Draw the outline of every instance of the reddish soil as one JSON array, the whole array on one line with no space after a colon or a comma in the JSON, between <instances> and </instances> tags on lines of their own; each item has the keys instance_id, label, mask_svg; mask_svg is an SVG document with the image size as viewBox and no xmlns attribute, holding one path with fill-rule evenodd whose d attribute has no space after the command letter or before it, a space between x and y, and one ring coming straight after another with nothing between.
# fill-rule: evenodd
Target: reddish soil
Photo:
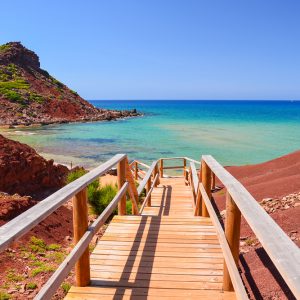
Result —
<instances>
[{"instance_id":1,"label":"reddish soil","mask_svg":"<svg viewBox=\"0 0 300 300\"><path fill-rule=\"evenodd\" d=\"M261 164L235 167L227 167L227 170L242 183L259 203L265 198L271 198L270 203L274 202L283 203L276 209L269 209L265 207L269 214L277 223L292 239L300 247L300 208L299 204L294 205L286 204L285 196L292 194L292 196L298 204L298 198L295 193L300 193L300 151L295 152L273 160ZM251 229L243 218L242 220L241 229L241 246L240 265L244 282L252 299L295 299L266 253L257 240ZM219 210L223 212L225 208L225 192L223 189L218 192L214 193L214 199ZM221 185L217 181L217 185Z\"/></svg>"}]
</instances>

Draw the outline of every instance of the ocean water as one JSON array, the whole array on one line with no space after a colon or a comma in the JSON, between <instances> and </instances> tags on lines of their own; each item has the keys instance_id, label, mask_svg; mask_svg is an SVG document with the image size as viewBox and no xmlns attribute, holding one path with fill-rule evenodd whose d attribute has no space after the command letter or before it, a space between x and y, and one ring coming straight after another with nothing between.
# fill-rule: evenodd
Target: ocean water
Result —
<instances>
[{"instance_id":1,"label":"ocean water","mask_svg":"<svg viewBox=\"0 0 300 300\"><path fill-rule=\"evenodd\" d=\"M148 163L160 157L187 156L199 160L202 154L211 154L224 165L240 165L257 163L272 159L296 150L300 149L300 101L295 101L90 101L94 106L113 109L131 109L135 108L144 115L140 117L108 122L82 123L55 125L14 130L10 130L5 133L17 140L27 143L32 146L48 158L52 158L58 162L68 164L79 164L91 168L108 159L116 153L127 153L130 159L138 159Z\"/></svg>"}]
</instances>

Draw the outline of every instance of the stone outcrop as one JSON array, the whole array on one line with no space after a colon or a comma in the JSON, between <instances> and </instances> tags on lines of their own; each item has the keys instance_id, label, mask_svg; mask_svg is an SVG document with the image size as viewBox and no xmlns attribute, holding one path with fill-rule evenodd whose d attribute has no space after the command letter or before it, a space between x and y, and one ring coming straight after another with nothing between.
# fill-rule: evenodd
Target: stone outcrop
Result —
<instances>
[{"instance_id":1,"label":"stone outcrop","mask_svg":"<svg viewBox=\"0 0 300 300\"><path fill-rule=\"evenodd\" d=\"M0 191L12 194L17 193L21 195L28 195L33 196L37 193L41 193L44 190L57 189L63 186L65 181L65 177L68 172L68 168L62 165L54 165L53 160L46 160L41 156L32 148L24 144L10 140L0 135Z\"/></svg>"},{"instance_id":2,"label":"stone outcrop","mask_svg":"<svg viewBox=\"0 0 300 300\"><path fill-rule=\"evenodd\" d=\"M136 110L124 111L102 109L98 109L82 98L75 92L71 90L65 85L53 77L46 71L41 69L39 58L34 52L27 49L19 42L12 42L4 45L0 46L0 125L6 125L10 126L19 125L45 124L75 122L81 122L105 120L114 120L119 118L130 117L139 115Z\"/></svg>"}]
</instances>

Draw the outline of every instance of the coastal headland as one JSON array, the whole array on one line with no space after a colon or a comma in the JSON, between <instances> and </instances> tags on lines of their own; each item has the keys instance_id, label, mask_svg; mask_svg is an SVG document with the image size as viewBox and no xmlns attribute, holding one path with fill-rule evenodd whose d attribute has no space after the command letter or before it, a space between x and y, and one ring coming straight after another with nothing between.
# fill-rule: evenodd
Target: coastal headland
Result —
<instances>
[{"instance_id":1,"label":"coastal headland","mask_svg":"<svg viewBox=\"0 0 300 300\"><path fill-rule=\"evenodd\" d=\"M59 123L99 121L108 120L115 120L121 118L132 117L141 115L135 109L131 110L112 110L97 108L85 100L72 90L49 74L48 72L40 68L40 64L39 57L32 51L26 48L19 42L11 42L0 46L0 126L4 126L11 127L16 126L43 125Z\"/></svg>"}]
</instances>

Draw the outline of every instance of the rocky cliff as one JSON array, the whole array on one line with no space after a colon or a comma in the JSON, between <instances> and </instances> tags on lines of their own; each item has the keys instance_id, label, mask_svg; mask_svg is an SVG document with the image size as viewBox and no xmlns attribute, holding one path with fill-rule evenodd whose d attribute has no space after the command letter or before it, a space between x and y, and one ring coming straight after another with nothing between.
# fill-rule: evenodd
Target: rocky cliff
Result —
<instances>
[{"instance_id":1,"label":"rocky cliff","mask_svg":"<svg viewBox=\"0 0 300 300\"><path fill-rule=\"evenodd\" d=\"M44 124L87 121L110 120L138 115L135 110L131 111L115 111L96 108L62 83L53 77L46 71L40 68L39 58L34 52L27 49L20 42L11 42L0 46L0 125L19 125Z\"/></svg>"},{"instance_id":2,"label":"rocky cliff","mask_svg":"<svg viewBox=\"0 0 300 300\"><path fill-rule=\"evenodd\" d=\"M0 191L8 193L17 193L21 195L28 195L33 196L43 193L52 189L55 190L63 186L65 182L65 177L68 172L68 168L61 165L54 165L53 160L46 160L41 156L32 148L24 144L10 140L0 135Z\"/></svg>"}]
</instances>

